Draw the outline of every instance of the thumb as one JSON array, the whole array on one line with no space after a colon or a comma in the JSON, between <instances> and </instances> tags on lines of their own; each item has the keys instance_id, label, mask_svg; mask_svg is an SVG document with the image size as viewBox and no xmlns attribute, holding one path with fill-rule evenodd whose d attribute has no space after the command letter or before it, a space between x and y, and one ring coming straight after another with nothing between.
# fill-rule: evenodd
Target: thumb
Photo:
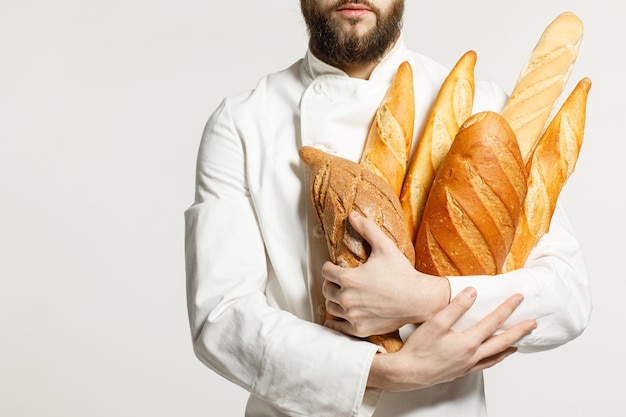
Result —
<instances>
[{"instance_id":1,"label":"thumb","mask_svg":"<svg viewBox=\"0 0 626 417\"><path fill-rule=\"evenodd\" d=\"M356 211L352 211L349 216L349 221L352 226L370 245L373 252L379 250L384 250L387 246L395 248L395 244L393 242L381 229L374 221L362 215Z\"/></svg>"}]
</instances>

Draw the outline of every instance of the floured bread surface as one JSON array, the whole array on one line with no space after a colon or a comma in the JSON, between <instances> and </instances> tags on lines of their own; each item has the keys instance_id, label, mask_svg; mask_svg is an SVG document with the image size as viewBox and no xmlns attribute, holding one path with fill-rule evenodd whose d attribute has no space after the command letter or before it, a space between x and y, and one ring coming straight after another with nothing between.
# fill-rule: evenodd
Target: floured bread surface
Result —
<instances>
[{"instance_id":1,"label":"floured bread surface","mask_svg":"<svg viewBox=\"0 0 626 417\"><path fill-rule=\"evenodd\" d=\"M555 104L568 81L578 54L583 35L583 23L574 13L566 12L561 14L547 26L521 71L515 86L501 113L511 126L517 137L522 155L525 161L529 159L531 153L544 130L553 111Z\"/></svg>"}]
</instances>

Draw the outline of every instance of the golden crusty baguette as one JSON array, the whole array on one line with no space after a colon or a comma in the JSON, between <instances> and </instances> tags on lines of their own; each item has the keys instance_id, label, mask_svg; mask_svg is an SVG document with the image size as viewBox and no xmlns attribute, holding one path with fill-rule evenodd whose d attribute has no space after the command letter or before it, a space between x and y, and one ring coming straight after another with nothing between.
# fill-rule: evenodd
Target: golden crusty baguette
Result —
<instances>
[{"instance_id":1,"label":"golden crusty baguette","mask_svg":"<svg viewBox=\"0 0 626 417\"><path fill-rule=\"evenodd\" d=\"M324 231L331 261L341 267L356 267L365 262L370 254L370 245L351 227L348 217L353 210L373 220L396 245L413 265L415 255L412 243L406 231L402 211L398 198L389 184L382 178L355 162L329 154L312 147L305 146L300 149L300 157L310 169L311 177L310 196ZM393 332L389 334L372 336L369 340L384 347L388 352L395 352L403 345L398 332Z\"/></svg>"},{"instance_id":2,"label":"golden crusty baguette","mask_svg":"<svg viewBox=\"0 0 626 417\"><path fill-rule=\"evenodd\" d=\"M473 115L462 125L447 155L442 162L434 180L425 208L415 244L416 256L416 268L420 271L434 275L494 275L499 273L512 243L520 212L526 193L526 172L515 136L509 125L497 112L482 112Z\"/></svg>"},{"instance_id":3,"label":"golden crusty baguette","mask_svg":"<svg viewBox=\"0 0 626 417\"><path fill-rule=\"evenodd\" d=\"M415 152L410 162L401 192L400 199L411 240L415 238L429 191L439 165L447 153L461 124L471 115L474 97L475 86L474 81L474 69L476 61L476 51L467 51L458 61L443 82L418 142Z\"/></svg>"},{"instance_id":4,"label":"golden crusty baguette","mask_svg":"<svg viewBox=\"0 0 626 417\"><path fill-rule=\"evenodd\" d=\"M386 180L391 186L397 196L400 194L406 171L412 144L415 108L412 68L409 63L405 61L399 66L393 81L375 114L368 135L361 158L359 163Z\"/></svg>"},{"instance_id":5,"label":"golden crusty baguette","mask_svg":"<svg viewBox=\"0 0 626 417\"><path fill-rule=\"evenodd\" d=\"M537 145L527 166L528 176L528 192L522 208L520 219L512 246L505 262L504 271L511 271L522 267L540 238L548 232L559 194L574 170L582 144L586 117L586 106L587 98L591 85L591 80L587 78L582 78L564 102L557 114L552 120Z\"/></svg>"},{"instance_id":6,"label":"golden crusty baguette","mask_svg":"<svg viewBox=\"0 0 626 417\"><path fill-rule=\"evenodd\" d=\"M501 113L515 132L524 161L527 162L553 111L557 100L565 87L577 57L583 34L583 25L580 19L574 14L570 12L564 12L558 16L547 26L520 73L513 90Z\"/></svg>"}]
</instances>

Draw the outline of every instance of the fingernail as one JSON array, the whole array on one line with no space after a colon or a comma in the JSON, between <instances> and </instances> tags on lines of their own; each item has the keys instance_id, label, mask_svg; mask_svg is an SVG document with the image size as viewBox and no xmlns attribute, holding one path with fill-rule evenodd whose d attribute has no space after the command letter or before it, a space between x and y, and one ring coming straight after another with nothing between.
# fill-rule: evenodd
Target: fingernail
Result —
<instances>
[{"instance_id":1,"label":"fingernail","mask_svg":"<svg viewBox=\"0 0 626 417\"><path fill-rule=\"evenodd\" d=\"M356 211L352 211L350 214L350 217L354 219L357 219L361 217L360 213Z\"/></svg>"},{"instance_id":2,"label":"fingernail","mask_svg":"<svg viewBox=\"0 0 626 417\"><path fill-rule=\"evenodd\" d=\"M463 292L464 294L471 298L477 297L476 296L477 293L475 288L471 287L468 287L463 290Z\"/></svg>"}]
</instances>

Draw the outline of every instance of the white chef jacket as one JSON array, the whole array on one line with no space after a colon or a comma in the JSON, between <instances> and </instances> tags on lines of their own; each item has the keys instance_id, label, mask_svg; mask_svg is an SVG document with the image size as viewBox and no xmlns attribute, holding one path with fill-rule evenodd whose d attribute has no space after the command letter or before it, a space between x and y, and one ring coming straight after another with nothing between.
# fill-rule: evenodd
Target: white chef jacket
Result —
<instances>
[{"instance_id":1,"label":"white chef jacket","mask_svg":"<svg viewBox=\"0 0 626 417\"><path fill-rule=\"evenodd\" d=\"M449 383L409 393L386 393L366 387L370 364L378 346L323 328L324 300L321 291L321 264L329 258L320 225L310 204L305 169L297 153L302 145L314 146L353 160L359 159L372 118L402 61L408 60L413 68L416 104L415 134L417 138L448 69L419 54L407 50L402 37L374 71L369 80L355 79L315 58L310 52L289 68L263 78L252 92L225 99L211 116L204 131L198 155L195 203L186 210L186 262L188 309L193 345L197 357L215 372L251 392L245 416L415 416L486 416L482 374L477 372ZM553 218L551 232L541 240L524 269L498 276L449 277L453 296L471 284L479 293L474 307L458 322L458 329L473 325L510 295L521 291L526 299L504 327L528 318L538 319L538 328L519 342L521 352L553 348L574 339L585 329L591 309L586 272L580 248L564 213L560 206ZM474 111L500 109L507 96L491 83L478 82ZM402 334L412 330L406 325Z\"/></svg>"}]
</instances>

